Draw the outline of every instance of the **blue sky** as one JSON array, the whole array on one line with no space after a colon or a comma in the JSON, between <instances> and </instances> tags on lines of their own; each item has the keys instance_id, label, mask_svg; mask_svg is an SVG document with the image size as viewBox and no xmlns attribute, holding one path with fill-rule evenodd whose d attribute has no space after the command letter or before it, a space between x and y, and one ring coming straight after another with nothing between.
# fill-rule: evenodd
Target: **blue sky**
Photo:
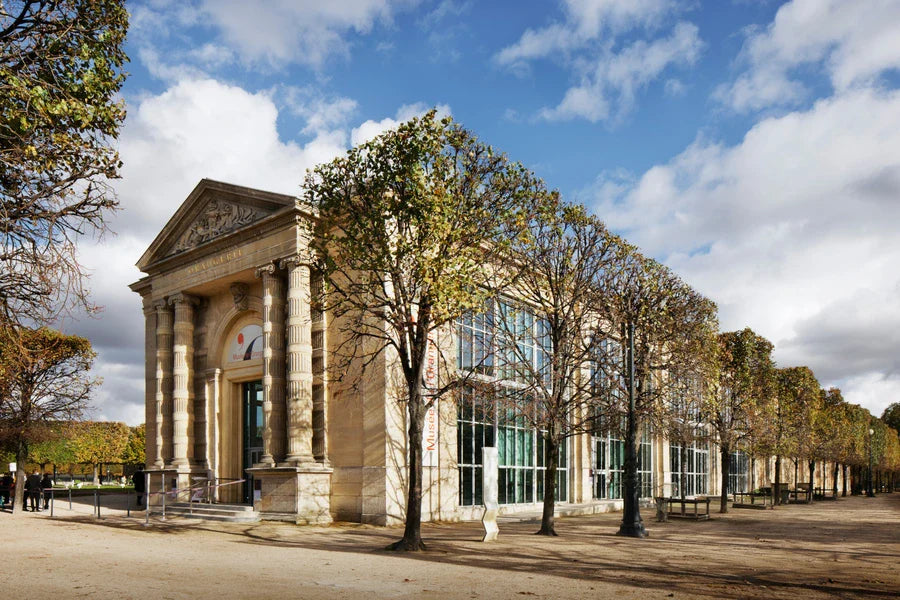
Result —
<instances>
[{"instance_id":1,"label":"blue sky","mask_svg":"<svg viewBox=\"0 0 900 600\"><path fill-rule=\"evenodd\" d=\"M133 264L201 177L207 177L279 192L298 193L306 169L434 105L529 167L567 197L585 203L614 229L666 264L719 304L723 331L750 326L773 341L780 366L810 365L824 385L839 385L847 399L878 413L900 397L900 238L897 225L900 214L900 0L849 2L822 0L763 1L591 0L517 2L349 0L341 1L146 0L127 3L132 16L128 47L130 76L123 90L129 113L118 145L125 165L116 187L123 208L111 224L117 235L80 246L84 262L93 269L95 299L107 307L101 319L72 321L66 328L89 335L100 354L96 368L105 380L95 416L137 423L143 420L143 326L139 298L125 287L140 276Z\"/></svg>"}]
</instances>

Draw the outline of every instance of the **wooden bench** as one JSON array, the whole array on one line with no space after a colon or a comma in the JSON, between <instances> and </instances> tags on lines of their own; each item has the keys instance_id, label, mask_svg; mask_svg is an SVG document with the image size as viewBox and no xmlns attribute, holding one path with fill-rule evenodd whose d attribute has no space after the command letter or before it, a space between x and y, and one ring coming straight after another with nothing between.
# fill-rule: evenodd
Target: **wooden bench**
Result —
<instances>
[{"instance_id":1,"label":"wooden bench","mask_svg":"<svg viewBox=\"0 0 900 600\"><path fill-rule=\"evenodd\" d=\"M813 496L813 500L837 500L837 496L832 488L815 488Z\"/></svg>"},{"instance_id":2,"label":"wooden bench","mask_svg":"<svg viewBox=\"0 0 900 600\"><path fill-rule=\"evenodd\" d=\"M808 483L798 483L796 489L788 490L788 503L794 504L801 503L812 503L812 486Z\"/></svg>"},{"instance_id":3,"label":"wooden bench","mask_svg":"<svg viewBox=\"0 0 900 600\"><path fill-rule=\"evenodd\" d=\"M709 508L710 502L709 497L704 497L686 498L683 500L679 498L668 498L656 497L657 505L662 510L658 510L658 519L663 520L670 518L685 518L695 520L705 520L710 518ZM659 519L660 515L665 517L663 519ZM689 511L688 506L694 507Z\"/></svg>"},{"instance_id":4,"label":"wooden bench","mask_svg":"<svg viewBox=\"0 0 900 600\"><path fill-rule=\"evenodd\" d=\"M732 508L769 509L774 508L771 493L757 492L747 492L743 493L734 493Z\"/></svg>"}]
</instances>

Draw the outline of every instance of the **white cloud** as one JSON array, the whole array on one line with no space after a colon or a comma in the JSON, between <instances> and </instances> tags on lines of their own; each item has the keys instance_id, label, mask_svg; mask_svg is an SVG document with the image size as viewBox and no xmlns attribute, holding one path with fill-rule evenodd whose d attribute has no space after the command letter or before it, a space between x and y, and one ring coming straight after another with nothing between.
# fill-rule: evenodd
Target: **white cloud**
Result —
<instances>
[{"instance_id":1,"label":"white cloud","mask_svg":"<svg viewBox=\"0 0 900 600\"><path fill-rule=\"evenodd\" d=\"M387 130L395 128L402 123L415 117L424 115L431 107L421 103L416 103L400 106L394 118L387 117L379 121L368 120L352 130L351 135L351 145L356 146L369 141ZM448 105L442 104L435 107L439 117L450 115L451 111Z\"/></svg>"},{"instance_id":2,"label":"white cloud","mask_svg":"<svg viewBox=\"0 0 900 600\"><path fill-rule=\"evenodd\" d=\"M900 292L900 239L895 232L900 213L900 91L887 92L864 88L819 101L811 109L757 122L737 146L722 146L701 138L667 164L652 167L634 182L619 174L601 178L593 192L597 214L650 254L662 258L689 282L719 303L722 326L725 331L749 326L776 343L776 358L783 365L808 364L826 384L839 384L849 401L863 404L878 414L893 398L875 396L872 390L898 386L900 358L900 304L895 300Z\"/></svg>"},{"instance_id":3,"label":"white cloud","mask_svg":"<svg viewBox=\"0 0 900 600\"><path fill-rule=\"evenodd\" d=\"M676 10L678 4L672 0L633 0L626 2L614 0L565 0L564 5L565 22L553 23L542 28L526 30L516 43L501 50L495 57L495 61L502 66L514 66L520 62L546 57L557 52L568 52L581 47L598 38L605 32L616 34L638 27L655 25L666 15Z\"/></svg>"},{"instance_id":4,"label":"white cloud","mask_svg":"<svg viewBox=\"0 0 900 600\"><path fill-rule=\"evenodd\" d=\"M319 0L273 0L263 3L255 3L242 0L201 0L202 9L209 22L220 29L223 40L251 62L265 62L274 66L295 62L319 68L330 56L347 56L350 46L345 37L350 31L366 35L378 22L389 22L396 8L404 8L413 2L392 2L388 0L343 0L339 2L323 2Z\"/></svg>"},{"instance_id":5,"label":"white cloud","mask_svg":"<svg viewBox=\"0 0 900 600\"><path fill-rule=\"evenodd\" d=\"M679 11L679 4L670 0L638 0L630 2L617 2L613 0L568 0L564 6L565 21L551 23L543 28L526 30L517 42L494 55L494 63L520 74L528 72L529 61L557 57L578 82L566 90L561 101L554 107L543 108L538 114L541 119L553 121L581 118L593 122L621 118L633 109L638 92L673 66L690 66L696 61L703 47L696 25L678 21L668 36L657 34L664 19ZM678 94L677 82L666 87ZM644 39L635 34L635 30L643 30Z\"/></svg>"},{"instance_id":6,"label":"white cloud","mask_svg":"<svg viewBox=\"0 0 900 600\"><path fill-rule=\"evenodd\" d=\"M633 108L637 93L649 83L657 78L671 65L690 65L696 61L703 46L696 25L683 22L676 25L669 37L656 39L651 42L639 40L618 52L604 51L602 57L592 66L592 70L584 75L580 84L569 88L560 104L553 108L545 108L539 113L542 118L553 121L580 118L595 122L624 115ZM615 101L616 113L612 114L610 106Z\"/></svg>"},{"instance_id":7,"label":"white cloud","mask_svg":"<svg viewBox=\"0 0 900 600\"><path fill-rule=\"evenodd\" d=\"M794 0L780 7L773 22L761 31L752 31L746 41L739 60L747 68L732 83L717 90L716 97L738 111L752 111L774 106L792 106L808 97L809 91L796 72L802 67L821 64L834 89L839 92L861 85L867 85L886 71L900 69L900 4L895 0L871 0L867 2L847 2L843 0Z\"/></svg>"}]
</instances>

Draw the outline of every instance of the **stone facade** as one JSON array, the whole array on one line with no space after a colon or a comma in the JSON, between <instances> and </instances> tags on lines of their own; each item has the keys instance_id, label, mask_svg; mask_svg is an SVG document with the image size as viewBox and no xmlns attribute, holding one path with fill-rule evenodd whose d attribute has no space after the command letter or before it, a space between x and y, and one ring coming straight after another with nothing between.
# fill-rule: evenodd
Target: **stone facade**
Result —
<instances>
[{"instance_id":1,"label":"stone facade","mask_svg":"<svg viewBox=\"0 0 900 600\"><path fill-rule=\"evenodd\" d=\"M161 475L167 489L215 484L214 500L232 503L251 502L264 518L321 524L336 519L386 525L403 522L406 507L407 427L396 357L387 350L362 372L359 364L336 377L329 377L328 360L341 343L342 324L314 304L323 284L312 268L307 238L313 215L295 198L203 179L192 192L137 263L146 276L130 287L142 297L145 325L146 470ZM452 398L442 399L434 414L436 440L423 474L423 520L481 519L483 507L461 501L461 470L459 465L457 407ZM567 504L588 504L590 512L620 509L622 500L594 500L597 477L596 445L590 434L568 439ZM651 441L653 495L672 495L674 475L670 470L669 441L655 435ZM716 446L709 446L706 490L711 496L719 493L721 466ZM771 483L772 465L756 461L748 478L751 488ZM452 332L445 332L433 342L445 358L456 356L457 341ZM501 505L501 513L537 509L535 502ZM785 464L785 480L790 481L793 470Z\"/></svg>"}]
</instances>

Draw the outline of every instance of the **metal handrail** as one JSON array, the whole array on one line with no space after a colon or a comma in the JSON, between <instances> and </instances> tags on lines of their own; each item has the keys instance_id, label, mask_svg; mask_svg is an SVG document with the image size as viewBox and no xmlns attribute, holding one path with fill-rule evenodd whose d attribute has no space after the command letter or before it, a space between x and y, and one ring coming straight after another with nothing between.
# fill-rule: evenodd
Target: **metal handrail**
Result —
<instances>
[{"instance_id":1,"label":"metal handrail","mask_svg":"<svg viewBox=\"0 0 900 600\"><path fill-rule=\"evenodd\" d=\"M151 511L149 499L151 495L162 495L162 500L161 519L165 521L165 503L166 495L171 494L173 498L182 493L188 492L189 514L193 514L193 508L194 491L206 489L206 493L209 505L212 499L211 490L242 483L246 481L245 479L237 479L215 478L209 479L203 484L196 486L189 486L186 488L165 490L165 476L163 475L162 480L163 490L159 492L147 492L147 507L145 513L145 526L149 526L149 516ZM145 473L146 479L146 489L149 489L150 477L150 472ZM212 482L226 479L227 483L212 483Z\"/></svg>"}]
</instances>

